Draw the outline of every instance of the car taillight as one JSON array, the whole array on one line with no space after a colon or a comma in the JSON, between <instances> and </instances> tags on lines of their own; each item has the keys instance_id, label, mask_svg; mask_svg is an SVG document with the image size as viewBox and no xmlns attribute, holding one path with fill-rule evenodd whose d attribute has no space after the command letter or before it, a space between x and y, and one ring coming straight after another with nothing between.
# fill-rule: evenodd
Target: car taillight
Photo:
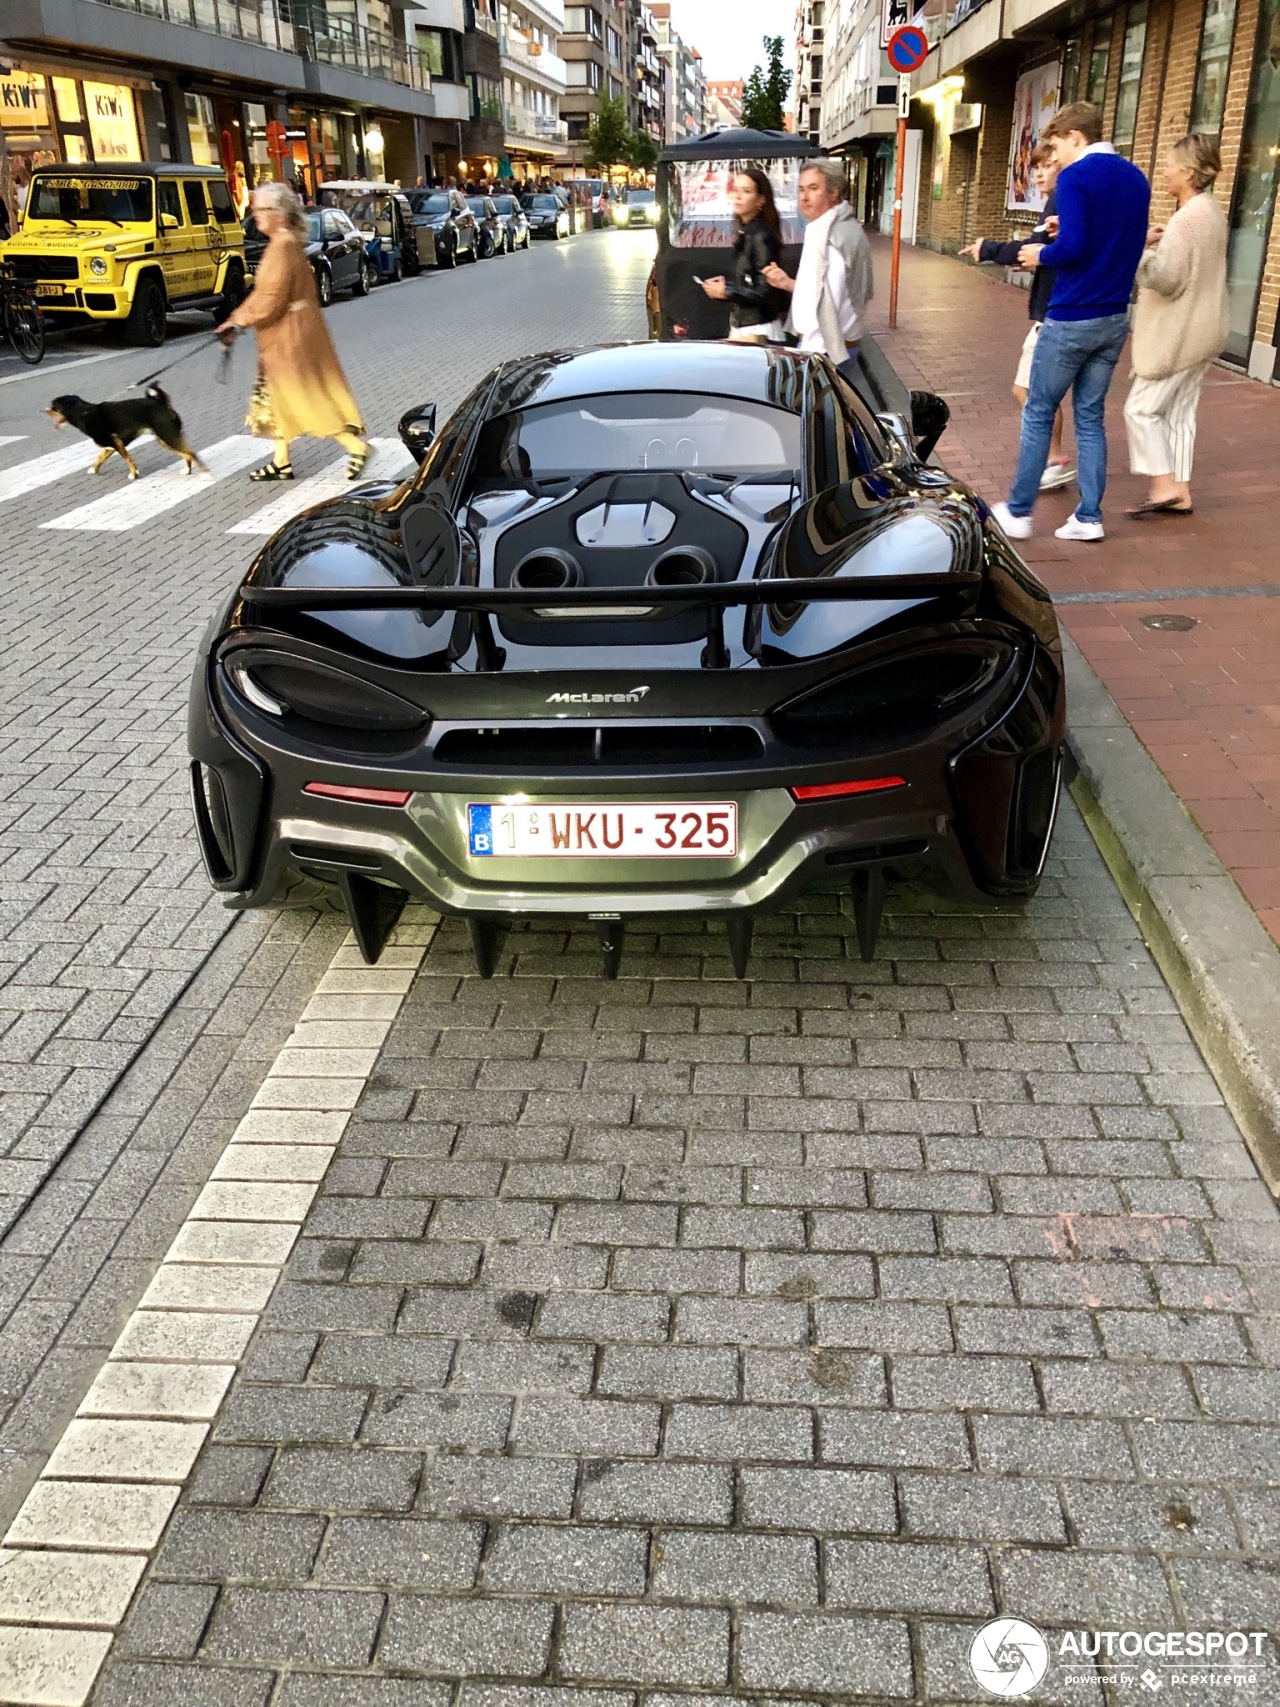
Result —
<instances>
[{"instance_id":1,"label":"car taillight","mask_svg":"<svg viewBox=\"0 0 1280 1707\"><path fill-rule=\"evenodd\" d=\"M842 797L890 791L907 786L906 778L898 775L877 778L808 785L793 785L789 791L793 798L800 803L819 801Z\"/></svg>"},{"instance_id":2,"label":"car taillight","mask_svg":"<svg viewBox=\"0 0 1280 1707\"><path fill-rule=\"evenodd\" d=\"M404 807L410 799L412 791L341 785L312 781L305 785L304 792L310 795L358 803L394 807Z\"/></svg>"}]
</instances>

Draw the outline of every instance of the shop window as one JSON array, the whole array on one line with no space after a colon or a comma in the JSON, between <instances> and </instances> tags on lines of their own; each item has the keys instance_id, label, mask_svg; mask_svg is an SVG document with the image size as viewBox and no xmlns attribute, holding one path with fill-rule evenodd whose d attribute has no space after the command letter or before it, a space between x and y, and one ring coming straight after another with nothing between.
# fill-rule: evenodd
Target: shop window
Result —
<instances>
[{"instance_id":1,"label":"shop window","mask_svg":"<svg viewBox=\"0 0 1280 1707\"><path fill-rule=\"evenodd\" d=\"M158 183L158 211L163 216L170 216L179 227L183 223L179 187L176 181L160 179Z\"/></svg>"},{"instance_id":2,"label":"shop window","mask_svg":"<svg viewBox=\"0 0 1280 1707\"><path fill-rule=\"evenodd\" d=\"M131 87L84 82L83 92L94 159L98 163L140 160L140 152L134 93Z\"/></svg>"},{"instance_id":3,"label":"shop window","mask_svg":"<svg viewBox=\"0 0 1280 1707\"><path fill-rule=\"evenodd\" d=\"M186 181L183 186L189 221L194 226L206 226L209 222L209 214L202 183L194 181Z\"/></svg>"},{"instance_id":4,"label":"shop window","mask_svg":"<svg viewBox=\"0 0 1280 1707\"><path fill-rule=\"evenodd\" d=\"M1230 307L1230 329L1226 348L1229 355L1246 361L1255 335L1259 296L1265 272L1269 238L1280 171L1280 80L1272 60L1280 40L1280 0L1261 0L1255 54L1244 121L1230 229L1228 253L1228 295Z\"/></svg>"},{"instance_id":5,"label":"shop window","mask_svg":"<svg viewBox=\"0 0 1280 1707\"><path fill-rule=\"evenodd\" d=\"M1217 135L1221 130L1230 61L1232 39L1237 11L1237 0L1207 0L1203 24L1190 124L1191 131Z\"/></svg>"},{"instance_id":6,"label":"shop window","mask_svg":"<svg viewBox=\"0 0 1280 1707\"><path fill-rule=\"evenodd\" d=\"M1102 110L1105 104L1109 65L1112 21L1109 16L1095 23L1084 94L1084 98Z\"/></svg>"},{"instance_id":7,"label":"shop window","mask_svg":"<svg viewBox=\"0 0 1280 1707\"><path fill-rule=\"evenodd\" d=\"M219 163L216 112L211 97L187 91L184 98L185 110L191 150L192 162L197 165L213 166Z\"/></svg>"},{"instance_id":8,"label":"shop window","mask_svg":"<svg viewBox=\"0 0 1280 1707\"><path fill-rule=\"evenodd\" d=\"M84 116L78 83L72 78L53 77L52 82L58 118L62 123L78 125L83 122Z\"/></svg>"},{"instance_id":9,"label":"shop window","mask_svg":"<svg viewBox=\"0 0 1280 1707\"><path fill-rule=\"evenodd\" d=\"M1063 56L1060 89L1060 104L1065 105L1075 102L1079 97L1082 54L1082 39L1078 36L1066 43Z\"/></svg>"},{"instance_id":10,"label":"shop window","mask_svg":"<svg viewBox=\"0 0 1280 1707\"><path fill-rule=\"evenodd\" d=\"M1115 117L1112 138L1117 151L1127 156L1131 155L1135 133L1147 28L1148 0L1137 0L1127 8Z\"/></svg>"}]
</instances>

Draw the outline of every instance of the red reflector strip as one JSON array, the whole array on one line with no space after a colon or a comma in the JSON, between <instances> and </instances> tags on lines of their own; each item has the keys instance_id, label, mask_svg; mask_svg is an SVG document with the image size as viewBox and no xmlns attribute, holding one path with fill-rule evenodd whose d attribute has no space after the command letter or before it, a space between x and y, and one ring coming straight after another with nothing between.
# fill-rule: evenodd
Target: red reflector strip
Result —
<instances>
[{"instance_id":1,"label":"red reflector strip","mask_svg":"<svg viewBox=\"0 0 1280 1707\"><path fill-rule=\"evenodd\" d=\"M821 784L792 786L789 791L797 802L807 802L893 790L907 786L906 779L898 775L879 778Z\"/></svg>"},{"instance_id":2,"label":"red reflector strip","mask_svg":"<svg viewBox=\"0 0 1280 1707\"><path fill-rule=\"evenodd\" d=\"M404 807L411 798L411 790L386 789L330 784L319 782L310 782L305 785L304 792L311 795L358 803L395 807Z\"/></svg>"}]
</instances>

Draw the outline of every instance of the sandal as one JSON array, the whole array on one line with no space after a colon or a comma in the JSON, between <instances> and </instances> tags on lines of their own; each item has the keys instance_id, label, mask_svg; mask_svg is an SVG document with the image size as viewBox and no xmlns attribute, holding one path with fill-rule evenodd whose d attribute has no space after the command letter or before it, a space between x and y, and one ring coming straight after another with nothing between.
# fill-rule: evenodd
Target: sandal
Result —
<instances>
[{"instance_id":1,"label":"sandal","mask_svg":"<svg viewBox=\"0 0 1280 1707\"><path fill-rule=\"evenodd\" d=\"M277 464L273 460L249 473L249 480L253 482L265 482L292 481L295 477L291 463Z\"/></svg>"},{"instance_id":2,"label":"sandal","mask_svg":"<svg viewBox=\"0 0 1280 1707\"><path fill-rule=\"evenodd\" d=\"M362 451L349 456L346 476L349 481L354 481L359 479L368 463L372 454L372 446L366 444Z\"/></svg>"},{"instance_id":3,"label":"sandal","mask_svg":"<svg viewBox=\"0 0 1280 1707\"><path fill-rule=\"evenodd\" d=\"M1147 517L1169 515L1181 516L1194 514L1194 508L1190 504L1183 506L1174 499L1160 501L1146 502L1126 510L1126 516L1131 519L1141 519Z\"/></svg>"}]
</instances>

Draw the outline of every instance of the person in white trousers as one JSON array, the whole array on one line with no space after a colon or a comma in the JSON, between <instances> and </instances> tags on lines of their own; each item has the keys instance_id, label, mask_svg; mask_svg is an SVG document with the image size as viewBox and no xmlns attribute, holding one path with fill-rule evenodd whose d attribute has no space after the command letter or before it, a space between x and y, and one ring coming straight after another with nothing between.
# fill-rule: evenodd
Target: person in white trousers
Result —
<instances>
[{"instance_id":1,"label":"person in white trousers","mask_svg":"<svg viewBox=\"0 0 1280 1707\"><path fill-rule=\"evenodd\" d=\"M1135 519L1193 514L1190 484L1199 396L1205 372L1223 347L1229 326L1226 282L1227 224L1211 189L1221 166L1217 138L1193 133L1173 144L1164 167L1164 182L1177 207L1167 226L1152 226L1137 275L1138 294L1132 328L1133 383L1124 409L1132 472L1151 478L1148 499L1126 512Z\"/></svg>"}]
</instances>

